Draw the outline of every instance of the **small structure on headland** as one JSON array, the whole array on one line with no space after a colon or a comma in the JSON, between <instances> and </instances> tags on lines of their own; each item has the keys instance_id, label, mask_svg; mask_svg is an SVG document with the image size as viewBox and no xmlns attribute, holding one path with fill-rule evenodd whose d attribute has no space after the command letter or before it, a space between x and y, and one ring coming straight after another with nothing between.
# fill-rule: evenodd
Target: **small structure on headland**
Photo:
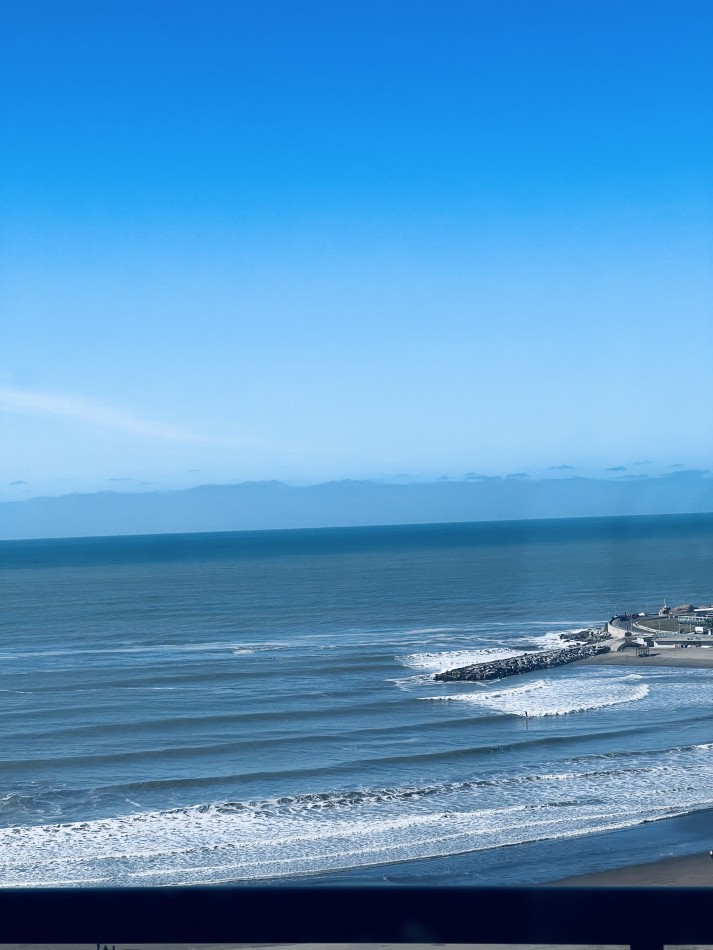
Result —
<instances>
[{"instance_id":1,"label":"small structure on headland","mask_svg":"<svg viewBox=\"0 0 713 950\"><path fill-rule=\"evenodd\" d=\"M662 647L687 646L713 646L713 605L695 606L689 602L675 607L669 607L665 600L663 606L655 613L641 613L621 614L611 618L606 625L607 631L616 636L624 636L627 643L633 647L638 643L643 644L646 638L654 638L649 645Z\"/></svg>"}]
</instances>

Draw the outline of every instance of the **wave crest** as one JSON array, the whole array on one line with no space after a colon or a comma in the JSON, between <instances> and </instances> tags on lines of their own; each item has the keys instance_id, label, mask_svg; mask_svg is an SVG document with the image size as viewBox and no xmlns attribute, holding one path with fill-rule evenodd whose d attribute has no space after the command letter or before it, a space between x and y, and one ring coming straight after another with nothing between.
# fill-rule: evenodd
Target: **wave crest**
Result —
<instances>
[{"instance_id":1,"label":"wave crest","mask_svg":"<svg viewBox=\"0 0 713 950\"><path fill-rule=\"evenodd\" d=\"M481 689L477 692L462 693L454 695L425 697L430 700L472 703L504 714L530 718L561 715L590 711L642 700L650 693L648 685L641 683L633 683L627 676L617 680L605 679L597 681L582 678L541 680L510 688L493 690Z\"/></svg>"}]
</instances>

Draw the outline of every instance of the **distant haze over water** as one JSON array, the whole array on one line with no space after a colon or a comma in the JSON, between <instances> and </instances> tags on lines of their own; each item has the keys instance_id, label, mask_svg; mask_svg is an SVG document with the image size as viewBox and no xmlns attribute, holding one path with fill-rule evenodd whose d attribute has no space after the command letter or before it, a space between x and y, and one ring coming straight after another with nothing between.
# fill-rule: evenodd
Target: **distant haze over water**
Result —
<instances>
[{"instance_id":1,"label":"distant haze over water","mask_svg":"<svg viewBox=\"0 0 713 950\"><path fill-rule=\"evenodd\" d=\"M105 492L34 498L25 501L0 503L0 539L298 528L382 524L407 524L678 513L713 511L713 478L707 470L681 470L665 476L617 476L605 479L574 477L532 479L525 477L476 477L466 481L446 480L400 484L372 481L345 480L300 487L275 481L258 481L221 485L207 485L177 491Z\"/></svg>"}]
</instances>

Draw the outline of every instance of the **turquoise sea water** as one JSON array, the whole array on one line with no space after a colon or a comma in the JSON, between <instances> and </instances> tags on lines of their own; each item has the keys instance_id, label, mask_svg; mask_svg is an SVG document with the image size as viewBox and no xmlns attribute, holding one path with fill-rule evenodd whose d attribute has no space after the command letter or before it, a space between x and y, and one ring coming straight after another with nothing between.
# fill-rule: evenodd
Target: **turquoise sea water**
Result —
<instances>
[{"instance_id":1,"label":"turquoise sea water","mask_svg":"<svg viewBox=\"0 0 713 950\"><path fill-rule=\"evenodd\" d=\"M12 542L1 543L3 604L0 651L0 883L9 885L114 885L323 880L449 883L533 883L603 866L710 847L713 830L713 671L575 666L483 685L434 683L433 672L470 662L549 646L563 631L601 622L617 611L713 599L713 515L699 515Z\"/></svg>"}]
</instances>

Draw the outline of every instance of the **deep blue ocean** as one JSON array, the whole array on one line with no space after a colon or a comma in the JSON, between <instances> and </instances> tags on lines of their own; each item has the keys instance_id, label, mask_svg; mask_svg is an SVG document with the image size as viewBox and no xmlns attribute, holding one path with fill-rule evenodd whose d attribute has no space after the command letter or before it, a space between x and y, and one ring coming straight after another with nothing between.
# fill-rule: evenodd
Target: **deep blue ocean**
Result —
<instances>
[{"instance_id":1,"label":"deep blue ocean","mask_svg":"<svg viewBox=\"0 0 713 950\"><path fill-rule=\"evenodd\" d=\"M0 546L2 613L0 632L0 883L5 886L333 882L457 884L539 883L582 871L713 848L713 671L576 665L482 685L433 682L435 671L556 644L560 633L605 621L615 612L713 600L713 515L695 515L2 542Z\"/></svg>"}]
</instances>

